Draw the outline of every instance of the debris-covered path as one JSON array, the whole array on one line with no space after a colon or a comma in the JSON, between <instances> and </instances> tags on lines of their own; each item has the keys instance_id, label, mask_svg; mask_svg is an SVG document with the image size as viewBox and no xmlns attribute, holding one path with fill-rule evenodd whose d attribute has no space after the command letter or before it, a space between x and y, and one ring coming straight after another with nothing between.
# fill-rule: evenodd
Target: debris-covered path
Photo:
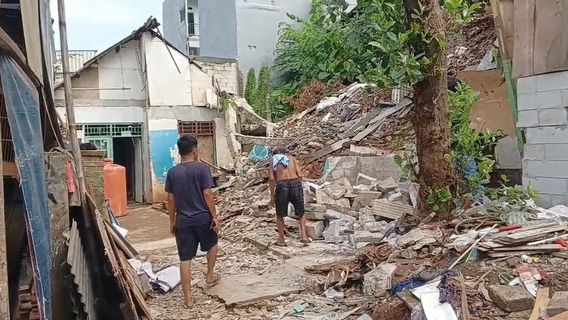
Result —
<instances>
[{"instance_id":1,"label":"debris-covered path","mask_svg":"<svg viewBox=\"0 0 568 320\"><path fill-rule=\"evenodd\" d=\"M354 316L360 315L366 305L367 299L354 296L339 303L330 298L323 297L314 291L318 283L325 281L325 277L319 278L304 271L305 266L327 263L349 258L352 252L344 251L332 245L314 243L311 247L304 247L292 239L288 248L275 248L269 245L275 236L274 225L265 218L238 217L233 224L252 225L256 227L236 239L222 239L220 243L220 254L216 270L223 276L222 282L212 288L203 288L203 275L201 271L205 266L204 252L193 262L193 287L192 292L196 303L192 310L184 310L183 305L183 295L179 286L172 292L163 295L153 294L148 303L156 319L284 319L301 308L302 317L331 315L331 319L339 318L343 312L344 319L349 319L350 310ZM167 266L176 265L179 261L174 239L169 233L167 214L151 207L139 207L130 210L129 215L121 219L122 225L129 230L128 239L146 260L152 263L155 271Z\"/></svg>"}]
</instances>

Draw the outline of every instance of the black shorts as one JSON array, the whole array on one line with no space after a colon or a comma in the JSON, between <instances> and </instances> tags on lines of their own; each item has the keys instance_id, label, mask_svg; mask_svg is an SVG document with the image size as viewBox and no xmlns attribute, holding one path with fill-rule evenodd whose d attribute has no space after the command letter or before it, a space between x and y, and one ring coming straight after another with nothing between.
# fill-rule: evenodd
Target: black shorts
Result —
<instances>
[{"instance_id":1,"label":"black shorts","mask_svg":"<svg viewBox=\"0 0 568 320\"><path fill-rule=\"evenodd\" d=\"M304 195L303 190L302 183L300 179L290 179L286 180L278 181L275 190L275 197L276 213L278 217L283 217L287 216L288 212L288 206L290 202L294 207L295 212L296 216L300 217L304 215L305 211L304 206Z\"/></svg>"},{"instance_id":2,"label":"black shorts","mask_svg":"<svg viewBox=\"0 0 568 320\"><path fill-rule=\"evenodd\" d=\"M205 225L183 227L176 229L176 240L180 261L191 261L196 255L199 244L201 251L207 251L214 247L218 242L218 235L211 228L211 224L207 224Z\"/></svg>"}]
</instances>

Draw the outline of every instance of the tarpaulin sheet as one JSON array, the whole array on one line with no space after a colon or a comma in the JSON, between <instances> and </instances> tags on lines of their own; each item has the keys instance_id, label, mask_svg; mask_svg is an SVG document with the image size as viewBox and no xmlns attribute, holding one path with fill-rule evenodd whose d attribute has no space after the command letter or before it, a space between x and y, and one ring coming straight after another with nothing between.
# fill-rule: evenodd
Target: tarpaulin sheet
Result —
<instances>
[{"instance_id":1,"label":"tarpaulin sheet","mask_svg":"<svg viewBox=\"0 0 568 320\"><path fill-rule=\"evenodd\" d=\"M7 114L14 147L15 154L26 211L26 223L36 286L38 294L38 307L43 320L51 320L50 253L50 230L46 180L44 162L44 154L39 105L38 92L24 72L11 57L0 55L0 78L5 98Z\"/></svg>"}]
</instances>

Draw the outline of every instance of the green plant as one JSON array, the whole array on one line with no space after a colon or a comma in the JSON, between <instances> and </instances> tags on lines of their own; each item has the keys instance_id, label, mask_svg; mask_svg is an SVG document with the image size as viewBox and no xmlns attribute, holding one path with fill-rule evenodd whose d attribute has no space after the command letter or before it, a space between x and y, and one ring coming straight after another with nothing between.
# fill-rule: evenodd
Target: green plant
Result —
<instances>
[{"instance_id":1,"label":"green plant","mask_svg":"<svg viewBox=\"0 0 568 320\"><path fill-rule=\"evenodd\" d=\"M409 181L416 182L417 180L417 171L415 166L412 160L415 154L407 155L402 156L398 154L394 156L394 162L401 168L402 172L401 182Z\"/></svg>"},{"instance_id":2,"label":"green plant","mask_svg":"<svg viewBox=\"0 0 568 320\"><path fill-rule=\"evenodd\" d=\"M270 106L272 99L272 86L270 78L270 69L267 67L262 67L259 72L258 84L257 89L255 100L255 104L253 106L256 113L260 115L264 115L267 119L271 110Z\"/></svg>"},{"instance_id":3,"label":"green plant","mask_svg":"<svg viewBox=\"0 0 568 320\"><path fill-rule=\"evenodd\" d=\"M498 200L506 202L512 205L516 205L525 206L529 200L536 200L540 199L540 194L532 185L528 185L526 189L520 186L516 186L512 187L508 186L510 180L503 174L501 177L500 188L495 188L489 189L489 195L492 200Z\"/></svg>"},{"instance_id":4,"label":"green plant","mask_svg":"<svg viewBox=\"0 0 568 320\"><path fill-rule=\"evenodd\" d=\"M453 204L453 200L454 198L452 193L448 187L435 190L428 195L427 202L433 210L434 212L439 213L448 213Z\"/></svg>"},{"instance_id":5,"label":"green plant","mask_svg":"<svg viewBox=\"0 0 568 320\"><path fill-rule=\"evenodd\" d=\"M256 102L257 90L257 84L255 70L252 68L248 70L246 83L245 92L245 100L250 104L248 105L254 106Z\"/></svg>"}]
</instances>

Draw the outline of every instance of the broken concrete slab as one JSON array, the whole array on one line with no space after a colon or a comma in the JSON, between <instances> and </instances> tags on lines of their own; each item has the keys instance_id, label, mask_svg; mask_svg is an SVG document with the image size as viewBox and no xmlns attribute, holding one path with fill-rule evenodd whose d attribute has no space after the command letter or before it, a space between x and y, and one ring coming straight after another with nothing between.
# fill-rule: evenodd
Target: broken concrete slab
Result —
<instances>
[{"instance_id":1,"label":"broken concrete slab","mask_svg":"<svg viewBox=\"0 0 568 320\"><path fill-rule=\"evenodd\" d=\"M377 149L377 148L361 146L351 145L349 151L350 155L355 156L371 156L384 155L386 152L383 150Z\"/></svg>"},{"instance_id":2,"label":"broken concrete slab","mask_svg":"<svg viewBox=\"0 0 568 320\"><path fill-rule=\"evenodd\" d=\"M362 230L364 231L355 231L353 235L352 236L352 241L354 245L358 243L376 243L382 241L383 237L385 236L381 233L376 232L376 233Z\"/></svg>"},{"instance_id":3,"label":"broken concrete slab","mask_svg":"<svg viewBox=\"0 0 568 320\"><path fill-rule=\"evenodd\" d=\"M534 298L527 290L522 287L518 286L502 285L492 285L487 287L490 296L493 301L499 308L505 311L510 312L515 312L528 310L532 308L534 304Z\"/></svg>"},{"instance_id":4,"label":"broken concrete slab","mask_svg":"<svg viewBox=\"0 0 568 320\"><path fill-rule=\"evenodd\" d=\"M207 294L211 296L215 296L224 301L226 306L246 306L261 301L265 301L275 297L288 295L299 292L306 289L310 285L305 281L301 281L305 275L304 271L296 267L284 263L273 270L273 272L269 272L262 275L255 273L251 273L232 275L225 277L216 285L212 287L206 286L202 280L198 285Z\"/></svg>"},{"instance_id":5,"label":"broken concrete slab","mask_svg":"<svg viewBox=\"0 0 568 320\"><path fill-rule=\"evenodd\" d=\"M382 192L374 191L363 191L359 192L356 199L362 207L368 207L372 206L373 200L376 200L381 198L382 194Z\"/></svg>"},{"instance_id":6,"label":"broken concrete slab","mask_svg":"<svg viewBox=\"0 0 568 320\"><path fill-rule=\"evenodd\" d=\"M444 236L442 232L439 228L430 229L420 228L416 228L411 230L407 233L398 238L396 242L397 246L401 248L406 248L415 245L419 243L432 243L428 239L433 239L436 241Z\"/></svg>"},{"instance_id":7,"label":"broken concrete slab","mask_svg":"<svg viewBox=\"0 0 568 320\"><path fill-rule=\"evenodd\" d=\"M376 184L376 190L384 193L388 193L392 191L393 191L399 187L399 184L391 177L388 178L388 179L380 181Z\"/></svg>"},{"instance_id":8,"label":"broken concrete slab","mask_svg":"<svg viewBox=\"0 0 568 320\"><path fill-rule=\"evenodd\" d=\"M366 185L373 186L377 181L378 180L370 176L360 173L357 176L357 182L356 180L357 185Z\"/></svg>"},{"instance_id":9,"label":"broken concrete slab","mask_svg":"<svg viewBox=\"0 0 568 320\"><path fill-rule=\"evenodd\" d=\"M560 292L555 292L550 301L548 306L546 310L547 312L548 317L553 317L562 313L568 311L568 291L562 291Z\"/></svg>"},{"instance_id":10,"label":"broken concrete slab","mask_svg":"<svg viewBox=\"0 0 568 320\"><path fill-rule=\"evenodd\" d=\"M374 214L381 217L394 220L397 220L404 216L413 214L414 210L412 206L402 203L398 202L388 202L380 199L372 201L372 206Z\"/></svg>"},{"instance_id":11,"label":"broken concrete slab","mask_svg":"<svg viewBox=\"0 0 568 320\"><path fill-rule=\"evenodd\" d=\"M329 208L331 207L329 206L334 206L348 208L351 206L349 200L345 198L335 199L328 194L325 190L321 189L320 189L316 191L316 199L318 204L324 205Z\"/></svg>"},{"instance_id":12,"label":"broken concrete slab","mask_svg":"<svg viewBox=\"0 0 568 320\"><path fill-rule=\"evenodd\" d=\"M359 211L359 219L358 217L359 222L363 223L363 224L372 222L376 222L375 216L373 211L371 208L365 207Z\"/></svg>"},{"instance_id":13,"label":"broken concrete slab","mask_svg":"<svg viewBox=\"0 0 568 320\"><path fill-rule=\"evenodd\" d=\"M325 205L314 203L305 203L304 207L304 211L305 215L308 220L324 220L325 216L325 213L327 209ZM293 205L290 204L288 210L288 216L291 217L297 217Z\"/></svg>"},{"instance_id":14,"label":"broken concrete slab","mask_svg":"<svg viewBox=\"0 0 568 320\"><path fill-rule=\"evenodd\" d=\"M378 221L374 222L368 222L363 225L365 231L385 233L388 229L389 228L389 224L385 221Z\"/></svg>"},{"instance_id":15,"label":"broken concrete slab","mask_svg":"<svg viewBox=\"0 0 568 320\"><path fill-rule=\"evenodd\" d=\"M380 293L384 292L392 287L391 279L397 267L396 264L387 263L383 263L376 268L369 272L364 275L363 287L363 291L366 296L374 296Z\"/></svg>"}]
</instances>

